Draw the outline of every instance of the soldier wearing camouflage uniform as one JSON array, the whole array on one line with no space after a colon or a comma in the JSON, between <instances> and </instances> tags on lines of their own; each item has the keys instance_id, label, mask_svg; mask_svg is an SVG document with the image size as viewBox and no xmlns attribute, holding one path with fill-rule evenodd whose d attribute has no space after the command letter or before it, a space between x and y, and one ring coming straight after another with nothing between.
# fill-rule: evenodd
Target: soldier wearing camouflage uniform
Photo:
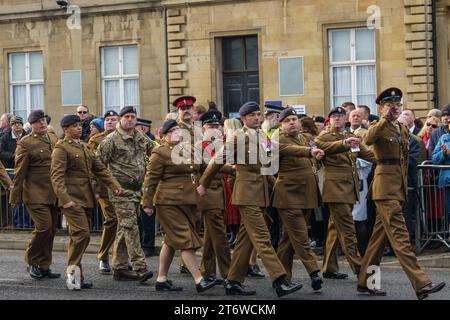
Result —
<instances>
[{"instance_id":1,"label":"soldier wearing camouflage uniform","mask_svg":"<svg viewBox=\"0 0 450 320\"><path fill-rule=\"evenodd\" d=\"M135 129L137 120L136 110L132 107L123 107L119 113L120 119L115 131L108 135L98 148L97 153L100 158L109 168L124 190L120 197L110 193L109 198L115 208L118 224L116 238L113 247L112 262L114 279L128 281L136 280L143 282L152 277L152 272L148 271L144 253L141 247L137 220L139 212L139 206L142 196L141 188L144 180L146 164L146 159L152 151L153 144L147 136ZM128 271L128 263L129 259L134 271Z\"/></svg>"}]
</instances>

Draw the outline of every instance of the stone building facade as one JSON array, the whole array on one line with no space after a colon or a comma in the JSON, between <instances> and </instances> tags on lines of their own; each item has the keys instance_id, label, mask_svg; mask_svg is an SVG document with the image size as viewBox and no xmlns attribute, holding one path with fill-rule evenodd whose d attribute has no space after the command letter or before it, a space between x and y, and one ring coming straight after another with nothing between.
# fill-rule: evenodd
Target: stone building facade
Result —
<instances>
[{"instance_id":1,"label":"stone building facade","mask_svg":"<svg viewBox=\"0 0 450 320\"><path fill-rule=\"evenodd\" d=\"M448 26L448 1L414 0L230 0L152 0L138 1L100 0L94 1L74 0L69 3L80 8L80 13L62 8L50 0L2 0L0 4L0 112L13 111L25 113L41 105L56 119L64 114L73 112L78 102L88 105L93 113L100 115L107 109L129 104L138 106L142 117L154 120L156 125L160 124L174 97L183 94L194 95L202 105L212 100L231 117L245 100L274 101L305 108L307 114L324 114L333 106L347 100L368 105L376 112L373 101L377 92L389 86L397 86L404 91L404 106L413 109L423 117L429 108L448 102L449 83ZM433 49L434 36L441 42Z\"/></svg>"}]
</instances>

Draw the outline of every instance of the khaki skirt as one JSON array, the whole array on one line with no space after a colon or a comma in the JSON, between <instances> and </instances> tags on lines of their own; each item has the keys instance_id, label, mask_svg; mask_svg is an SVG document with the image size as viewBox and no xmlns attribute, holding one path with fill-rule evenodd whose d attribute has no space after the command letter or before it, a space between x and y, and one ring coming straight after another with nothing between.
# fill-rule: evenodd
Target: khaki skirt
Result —
<instances>
[{"instance_id":1,"label":"khaki skirt","mask_svg":"<svg viewBox=\"0 0 450 320\"><path fill-rule=\"evenodd\" d=\"M160 224L165 235L164 243L175 250L183 250L192 249L196 250L203 246L203 243L195 228L197 207L194 205L156 205L156 212L158 221Z\"/></svg>"}]
</instances>

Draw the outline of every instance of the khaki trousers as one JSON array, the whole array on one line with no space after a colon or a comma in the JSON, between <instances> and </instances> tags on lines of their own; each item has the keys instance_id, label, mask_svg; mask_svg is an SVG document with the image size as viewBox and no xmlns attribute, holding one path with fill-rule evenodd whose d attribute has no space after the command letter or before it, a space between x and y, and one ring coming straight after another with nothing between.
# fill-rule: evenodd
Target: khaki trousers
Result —
<instances>
[{"instance_id":1,"label":"khaki trousers","mask_svg":"<svg viewBox=\"0 0 450 320\"><path fill-rule=\"evenodd\" d=\"M99 198L98 202L102 210L102 213L104 218L102 234L100 246L97 256L98 260L108 260L109 252L113 245L116 236L117 228L117 217L112 202L107 198Z\"/></svg>"},{"instance_id":2,"label":"khaki trousers","mask_svg":"<svg viewBox=\"0 0 450 320\"><path fill-rule=\"evenodd\" d=\"M305 215L303 209L278 209L278 212L283 224L283 234L278 249L278 256L284 267L287 273L288 279L292 278L292 270L294 254L296 254L300 258L308 273L309 274L320 270L318 266L316 257L310 246L310 241L308 235L307 224Z\"/></svg>"},{"instance_id":3,"label":"khaki trousers","mask_svg":"<svg viewBox=\"0 0 450 320\"><path fill-rule=\"evenodd\" d=\"M336 272L339 270L337 262L337 255L336 253L338 242L339 241L345 256L350 266L355 274L359 273L361 266L361 258L358 251L356 235L352 212L353 206L352 204L338 203L328 203L330 214L329 226L326 244L322 272Z\"/></svg>"},{"instance_id":4,"label":"khaki trousers","mask_svg":"<svg viewBox=\"0 0 450 320\"><path fill-rule=\"evenodd\" d=\"M366 271L370 265L375 265L379 267L387 241L389 242L404 271L409 279L413 287L416 292L425 286L431 283L430 279L419 267L415 253L411 249L408 232L405 223L404 217L402 211L402 205L401 201L395 200L376 200L375 202L377 211L376 222L364 257L362 261L361 271L358 278L358 284L361 286L367 286L367 279L368 275Z\"/></svg>"},{"instance_id":5,"label":"khaki trousers","mask_svg":"<svg viewBox=\"0 0 450 320\"><path fill-rule=\"evenodd\" d=\"M69 238L70 238L68 250L68 266L75 265L79 266L81 269L81 263L82 257L85 251L88 246L90 239L90 230L91 212L91 208L87 208L81 207L77 205L77 206L65 209L63 207L62 211L68 223L69 233Z\"/></svg>"},{"instance_id":6,"label":"khaki trousers","mask_svg":"<svg viewBox=\"0 0 450 320\"><path fill-rule=\"evenodd\" d=\"M42 270L48 270L52 262L52 255L53 243L57 228L58 211L57 207L46 204L28 204L26 207L34 223L34 231L33 229L31 240L25 252L25 262L29 265L39 266Z\"/></svg>"},{"instance_id":7,"label":"khaki trousers","mask_svg":"<svg viewBox=\"0 0 450 320\"><path fill-rule=\"evenodd\" d=\"M274 281L282 276L286 276L286 272L275 251L271 244L270 236L267 225L264 219L264 208L253 206L239 206L239 210L241 217L241 223L234 252L232 257L231 264L228 276L229 280L243 283L247 273L250 255L254 247L262 261L272 281Z\"/></svg>"},{"instance_id":8,"label":"khaki trousers","mask_svg":"<svg viewBox=\"0 0 450 320\"><path fill-rule=\"evenodd\" d=\"M204 235L204 243L203 254L200 269L201 272L204 277L215 276L216 274L216 257L220 273L223 278L227 277L231 261L231 256L226 233L226 228L224 224L224 210L220 209L210 209L208 210L203 210L202 214L204 218L204 224L205 228Z\"/></svg>"}]
</instances>

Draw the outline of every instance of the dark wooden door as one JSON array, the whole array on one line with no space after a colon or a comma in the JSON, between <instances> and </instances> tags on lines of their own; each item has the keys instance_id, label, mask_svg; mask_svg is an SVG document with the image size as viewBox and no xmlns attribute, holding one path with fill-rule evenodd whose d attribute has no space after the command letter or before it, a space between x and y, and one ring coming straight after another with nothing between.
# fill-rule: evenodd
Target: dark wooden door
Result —
<instances>
[{"instance_id":1,"label":"dark wooden door","mask_svg":"<svg viewBox=\"0 0 450 320\"><path fill-rule=\"evenodd\" d=\"M229 37L223 38L222 48L223 64L223 84L224 100L223 102L225 115L227 116L231 113L236 113L243 104L248 101L255 101L259 103L259 82L258 59L258 48L256 36L247 36L243 37Z\"/></svg>"}]
</instances>

